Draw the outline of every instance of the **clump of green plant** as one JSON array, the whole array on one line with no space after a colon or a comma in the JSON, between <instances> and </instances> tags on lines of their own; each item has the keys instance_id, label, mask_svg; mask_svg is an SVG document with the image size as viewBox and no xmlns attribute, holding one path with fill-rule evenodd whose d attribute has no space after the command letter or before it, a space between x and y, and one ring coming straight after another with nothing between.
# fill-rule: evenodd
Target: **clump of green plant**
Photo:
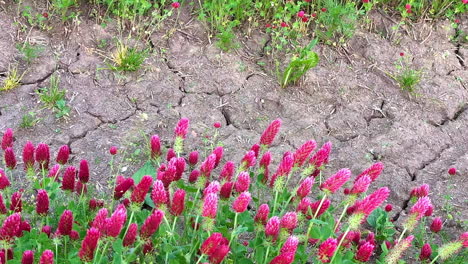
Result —
<instances>
[{"instance_id":1,"label":"clump of green plant","mask_svg":"<svg viewBox=\"0 0 468 264\"><path fill-rule=\"evenodd\" d=\"M32 62L35 59L39 57L44 48L42 46L38 45L32 45L27 41L22 44L18 43L16 46L16 47L22 54L23 58L28 64Z\"/></svg>"},{"instance_id":2,"label":"clump of green plant","mask_svg":"<svg viewBox=\"0 0 468 264\"><path fill-rule=\"evenodd\" d=\"M384 5L390 7L389 9L391 10L395 9L399 11L401 16L412 20L417 20L429 18L433 18L434 19L446 17L452 20L457 14L461 14L467 11L467 5L461 0L381 0L379 2L379 6Z\"/></svg>"},{"instance_id":3,"label":"clump of green plant","mask_svg":"<svg viewBox=\"0 0 468 264\"><path fill-rule=\"evenodd\" d=\"M22 117L22 120L20 124L20 127L25 129L34 127L40 120L41 119L36 117L36 113L31 111L26 114L25 113Z\"/></svg>"},{"instance_id":4,"label":"clump of green plant","mask_svg":"<svg viewBox=\"0 0 468 264\"><path fill-rule=\"evenodd\" d=\"M412 68L409 56L405 56L405 53L400 53L400 57L395 64L396 72L390 75L394 80L398 82L398 84L402 90L406 91L412 94L416 94L416 87L420 82L422 78L423 71L421 70Z\"/></svg>"},{"instance_id":5,"label":"clump of green plant","mask_svg":"<svg viewBox=\"0 0 468 264\"><path fill-rule=\"evenodd\" d=\"M21 80L24 74L20 75L19 76L17 66L16 66L13 67L9 67L9 69L7 73L6 72L6 77L3 81L3 85L0 87L0 91L7 91L16 88L21 84Z\"/></svg>"},{"instance_id":6,"label":"clump of green plant","mask_svg":"<svg viewBox=\"0 0 468 264\"><path fill-rule=\"evenodd\" d=\"M137 71L141 66L146 58L147 54L147 50L140 50L134 47L129 47L125 44L119 43L117 48L115 52L111 55L111 59L114 65L110 65L111 70L120 71Z\"/></svg>"},{"instance_id":7,"label":"clump of green plant","mask_svg":"<svg viewBox=\"0 0 468 264\"><path fill-rule=\"evenodd\" d=\"M51 2L53 10L60 14L63 21L65 21L71 18L76 17L77 14L74 12L69 12L69 9L77 4L76 0L52 0Z\"/></svg>"},{"instance_id":8,"label":"clump of green plant","mask_svg":"<svg viewBox=\"0 0 468 264\"><path fill-rule=\"evenodd\" d=\"M317 53L313 52L312 49L317 43L317 39L311 41L307 46L303 48L299 56L293 57L286 68L280 76L280 83L283 88L290 84L295 83L310 69L314 67L318 64L319 60Z\"/></svg>"},{"instance_id":9,"label":"clump of green plant","mask_svg":"<svg viewBox=\"0 0 468 264\"><path fill-rule=\"evenodd\" d=\"M53 109L56 114L56 118L60 118L69 116L71 109L68 105L65 97L66 93L66 90L64 90L59 87L60 83L60 77L54 74L50 78L50 82L48 87L40 88L37 92L40 100L43 104L45 108Z\"/></svg>"}]
</instances>

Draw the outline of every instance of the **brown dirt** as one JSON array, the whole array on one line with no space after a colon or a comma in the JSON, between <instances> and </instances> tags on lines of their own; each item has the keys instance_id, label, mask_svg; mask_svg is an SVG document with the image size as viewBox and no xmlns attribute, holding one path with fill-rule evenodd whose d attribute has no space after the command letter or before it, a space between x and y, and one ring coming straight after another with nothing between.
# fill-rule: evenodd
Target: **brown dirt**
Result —
<instances>
[{"instance_id":1,"label":"brown dirt","mask_svg":"<svg viewBox=\"0 0 468 264\"><path fill-rule=\"evenodd\" d=\"M373 12L371 28L359 29L343 50L320 45L316 49L321 59L318 66L308 72L300 85L283 89L279 87L273 75L257 65L255 61L263 61L262 48L267 36L255 30L250 37L239 37L243 44L239 50L225 53L209 42L203 25L190 15L190 10L183 9L178 30L168 36L163 32L155 32L151 38L153 52L141 70L122 77L107 69L102 53L108 55L115 46L111 40L117 34L112 25L105 29L82 16L80 25L66 26L57 25L50 33L32 29L30 39L42 42L46 47L41 57L28 66L20 87L14 90L0 93L0 132L11 126L15 131L16 151L29 139L50 144L55 151L62 144L70 145L74 159L86 159L92 162L93 178L104 185L109 176L107 149L115 144L123 151L131 152L144 141L141 135L159 134L163 139L171 139L173 126L181 116L191 119L191 132L188 140L190 149L200 148L203 136L215 121L221 121L220 139L226 147L226 159L238 161L246 150L257 140L263 128L273 119L280 118L284 121L281 137L273 147L277 161L283 151L292 150L307 140L314 139L320 144L331 140L335 147L326 176L342 167L349 167L356 175L377 160L383 161L386 169L373 188L386 185L393 191L389 201L395 205L394 215L397 221L405 213L409 191L424 182L431 185L431 196L436 207L435 215L447 215L441 209L448 204L452 205L451 214L455 217L446 224L461 229L466 228L468 209L466 197L468 165L468 70L465 62L468 52L467 45L456 45L448 40L455 33L447 21L430 24L417 24L399 31L399 35L388 33L393 22L381 14ZM6 5L0 13L0 74L20 58L14 45L25 37L14 24L15 8ZM422 95L416 98L404 92L384 73L394 71L394 63L401 51L412 56L414 65L425 70L418 92ZM58 74L73 111L68 120L56 120L52 111L42 108L35 90L47 86L51 74ZM36 111L42 120L32 129L19 129L22 116L30 111ZM122 160L123 167L129 167L125 174L130 175L139 165ZM107 39L111 45L102 50L97 46L101 39ZM449 176L446 169L453 166L459 170L457 175ZM449 195L452 199L448 203L443 195ZM468 19L461 19L466 24Z\"/></svg>"}]
</instances>

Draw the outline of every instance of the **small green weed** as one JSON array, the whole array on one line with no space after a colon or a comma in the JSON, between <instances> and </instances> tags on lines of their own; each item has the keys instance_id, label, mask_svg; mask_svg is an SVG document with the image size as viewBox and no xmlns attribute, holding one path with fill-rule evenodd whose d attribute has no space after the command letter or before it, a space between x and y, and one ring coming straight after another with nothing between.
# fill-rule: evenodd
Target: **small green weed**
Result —
<instances>
[{"instance_id":1,"label":"small green weed","mask_svg":"<svg viewBox=\"0 0 468 264\"><path fill-rule=\"evenodd\" d=\"M36 45L32 45L28 42L24 42L24 44L17 43L16 48L22 53L23 57L23 58L28 64L32 62L34 60L39 57L44 48L42 46Z\"/></svg>"},{"instance_id":2,"label":"small green weed","mask_svg":"<svg viewBox=\"0 0 468 264\"><path fill-rule=\"evenodd\" d=\"M23 72L23 75L19 75L18 72L16 65L15 67L9 69L8 74L7 72L6 77L3 81L3 85L0 87L0 91L7 91L15 88L19 86L21 82L21 80L24 74Z\"/></svg>"},{"instance_id":3,"label":"small green weed","mask_svg":"<svg viewBox=\"0 0 468 264\"><path fill-rule=\"evenodd\" d=\"M287 86L292 83L296 83L308 70L316 66L319 61L318 54L310 50L317 44L317 39L315 39L307 46L303 49L298 57L293 57L288 65L284 71L281 75L280 79L280 83L283 88Z\"/></svg>"},{"instance_id":4,"label":"small green weed","mask_svg":"<svg viewBox=\"0 0 468 264\"><path fill-rule=\"evenodd\" d=\"M78 15L74 12L69 12L69 9L77 4L76 1L77 0L52 0L51 2L53 10L60 14L63 21L65 21L69 19L77 16Z\"/></svg>"},{"instance_id":5,"label":"small green weed","mask_svg":"<svg viewBox=\"0 0 468 264\"><path fill-rule=\"evenodd\" d=\"M139 50L136 48L131 48L123 44L119 44L117 49L113 55L112 53L111 59L115 65L110 65L110 69L117 71L136 71L139 69L146 58L147 54L147 50Z\"/></svg>"},{"instance_id":6,"label":"small green weed","mask_svg":"<svg viewBox=\"0 0 468 264\"><path fill-rule=\"evenodd\" d=\"M36 118L36 113L34 112L30 112L26 114L25 114L22 116L22 120L20 124L20 127L25 129L34 127L40 120L40 118Z\"/></svg>"},{"instance_id":7,"label":"small green weed","mask_svg":"<svg viewBox=\"0 0 468 264\"><path fill-rule=\"evenodd\" d=\"M49 87L42 88L37 91L38 96L39 94L40 101L44 104L44 108L53 109L56 114L57 119L69 116L71 110L67 103L65 96L66 94L66 90L60 89L59 86L60 82L60 78L53 74L50 78L50 82Z\"/></svg>"},{"instance_id":8,"label":"small green weed","mask_svg":"<svg viewBox=\"0 0 468 264\"><path fill-rule=\"evenodd\" d=\"M396 81L397 81L401 89L410 93L417 95L416 90L417 85L419 84L422 78L422 70L417 69L413 69L411 66L410 58L403 53L400 53L400 57L395 64L396 72L388 75Z\"/></svg>"}]
</instances>

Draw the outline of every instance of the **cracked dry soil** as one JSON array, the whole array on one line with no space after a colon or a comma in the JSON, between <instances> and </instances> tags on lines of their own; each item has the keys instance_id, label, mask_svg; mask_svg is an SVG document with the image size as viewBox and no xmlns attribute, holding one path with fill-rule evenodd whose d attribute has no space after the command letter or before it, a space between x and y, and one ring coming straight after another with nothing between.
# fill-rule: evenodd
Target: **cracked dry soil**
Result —
<instances>
[{"instance_id":1,"label":"cracked dry soil","mask_svg":"<svg viewBox=\"0 0 468 264\"><path fill-rule=\"evenodd\" d=\"M263 46L268 37L258 30L248 37L239 36L240 49L225 54L207 40L204 26L193 17L190 9L182 9L177 30L169 36L157 31L150 38L154 50L140 71L122 76L106 69L105 59L101 54L110 54L115 46L100 49L97 44L104 39L111 43L117 32L111 25L104 30L92 20L81 16L81 23L72 27L59 26L48 33L33 28L28 41L41 43L45 48L41 56L30 65L20 64L20 69L26 72L19 88L0 93L0 132L9 127L14 128L16 152L27 140L49 143L55 151L60 145L69 144L74 160L88 159L92 165L93 180L99 182L96 188L102 191L109 176L107 149L114 144L128 154L145 141L142 135L158 134L169 147L173 127L181 116L192 120L187 149L201 148L203 136L214 122L221 121L220 138L226 148L224 159L238 161L246 150L257 140L264 127L273 119L280 118L284 121L280 139L273 147L277 162L284 151L294 149L307 140L314 139L320 144L330 140L334 146L326 176L345 166L357 174L379 159L385 164L385 170L373 188L388 185L392 191L389 201L394 204L393 219L399 222L406 213L410 189L424 183L430 184L432 200L436 207L435 215L452 214L454 218L447 221L446 226L457 229L466 229L468 212L466 193L468 186L468 92L467 45L449 42L449 37L456 34L447 21L430 24L417 24L397 37L387 33L393 22L378 12L371 13L371 27L359 29L344 50L321 45L316 48L321 60L318 66L307 73L300 85L281 89L272 75L255 62L264 61ZM14 8L0 11L0 74L2 81L10 64L20 61L15 44L25 39L14 24ZM401 51L411 55L415 66L425 70L419 88L420 97L410 96L400 90L396 83L384 73L394 71L394 62ZM35 92L38 88L47 87L51 74L60 75L62 88L67 90L67 98L73 111L67 120L56 120L52 112L42 107ZM31 129L19 128L22 116L32 110L42 120ZM130 175L141 164L126 160L120 160L128 169L124 174ZM448 167L456 167L459 173L453 177L447 173ZM467 19L462 19L464 30L468 31ZM448 203L451 212L443 212Z\"/></svg>"}]
</instances>

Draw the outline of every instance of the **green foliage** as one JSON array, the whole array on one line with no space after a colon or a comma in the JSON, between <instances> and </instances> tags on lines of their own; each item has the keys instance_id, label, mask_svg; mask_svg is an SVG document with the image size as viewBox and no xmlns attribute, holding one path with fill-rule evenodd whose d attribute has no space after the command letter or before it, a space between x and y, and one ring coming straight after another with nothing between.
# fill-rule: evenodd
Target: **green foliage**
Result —
<instances>
[{"instance_id":1,"label":"green foliage","mask_svg":"<svg viewBox=\"0 0 468 264\"><path fill-rule=\"evenodd\" d=\"M280 79L281 81L281 85L283 88L287 86L292 83L296 83L308 70L316 66L319 62L319 58L317 54L310 50L316 45L317 41L315 38L307 47L305 47L302 51L299 57L293 57L290 62L286 68L283 72Z\"/></svg>"},{"instance_id":2,"label":"green foliage","mask_svg":"<svg viewBox=\"0 0 468 264\"><path fill-rule=\"evenodd\" d=\"M144 50L139 50L133 47L129 47L123 44L119 44L117 50L112 56L112 60L115 64L110 66L111 69L117 71L136 71L140 68L147 56L148 51Z\"/></svg>"},{"instance_id":3,"label":"green foliage","mask_svg":"<svg viewBox=\"0 0 468 264\"><path fill-rule=\"evenodd\" d=\"M32 45L28 42L23 43L25 44L17 44L16 47L22 54L23 55L23 59L29 64L30 63L34 60L39 57L41 53L44 49L42 46L38 45Z\"/></svg>"},{"instance_id":4,"label":"green foliage","mask_svg":"<svg viewBox=\"0 0 468 264\"><path fill-rule=\"evenodd\" d=\"M40 120L40 118L36 118L36 113L31 111L31 112L28 113L23 115L22 118L20 125L21 128L31 128L35 126Z\"/></svg>"},{"instance_id":5,"label":"green foliage","mask_svg":"<svg viewBox=\"0 0 468 264\"><path fill-rule=\"evenodd\" d=\"M395 225L389 220L389 216L387 212L386 212L380 208L378 208L372 212L367 219L367 223L372 227L374 228L375 232L376 239L379 241L383 241L387 240L391 241L396 232L395 227Z\"/></svg>"},{"instance_id":6,"label":"green foliage","mask_svg":"<svg viewBox=\"0 0 468 264\"><path fill-rule=\"evenodd\" d=\"M56 114L57 119L68 116L71 110L67 103L65 96L66 94L66 90L60 89L59 85L60 85L60 77L54 74L50 78L50 82L48 87L38 89L37 93L41 102L43 103L44 107L49 109L53 109Z\"/></svg>"},{"instance_id":7,"label":"green foliage","mask_svg":"<svg viewBox=\"0 0 468 264\"><path fill-rule=\"evenodd\" d=\"M72 12L69 12L69 9L77 4L76 0L52 0L51 2L53 10L59 14L60 14L63 21L65 21L71 18L76 17L76 13Z\"/></svg>"},{"instance_id":8,"label":"green foliage","mask_svg":"<svg viewBox=\"0 0 468 264\"><path fill-rule=\"evenodd\" d=\"M122 1L116 0L99 0L98 2L103 4L107 6L108 10L113 14L119 17L126 19L132 19L138 15L141 16L147 13L153 6L152 1L144 0L126 0ZM160 0L153 4L156 8L159 5L164 7L166 0Z\"/></svg>"},{"instance_id":9,"label":"green foliage","mask_svg":"<svg viewBox=\"0 0 468 264\"><path fill-rule=\"evenodd\" d=\"M21 75L19 75L18 71L17 66L12 66L14 67L9 66L9 69L4 80L3 81L2 86L0 86L0 91L7 91L18 87L19 85L20 87L22 76L23 78L24 73Z\"/></svg>"},{"instance_id":10,"label":"green foliage","mask_svg":"<svg viewBox=\"0 0 468 264\"><path fill-rule=\"evenodd\" d=\"M451 19L458 14L462 14L467 11L467 6L460 0L381 0L378 6L385 5L391 10L395 9L399 11L402 17L410 19L415 20L430 18L436 19L446 17ZM405 7L407 4L411 4L411 12L408 12Z\"/></svg>"}]
</instances>

